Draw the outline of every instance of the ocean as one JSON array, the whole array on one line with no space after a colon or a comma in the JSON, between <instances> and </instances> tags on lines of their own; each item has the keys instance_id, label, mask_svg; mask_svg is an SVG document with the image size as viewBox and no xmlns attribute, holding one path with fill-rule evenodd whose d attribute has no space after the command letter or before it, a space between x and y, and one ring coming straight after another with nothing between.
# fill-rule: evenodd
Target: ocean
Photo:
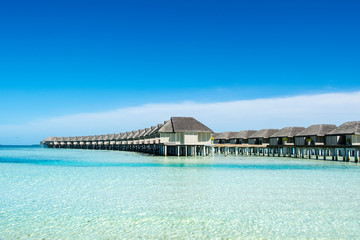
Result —
<instances>
[{"instance_id":1,"label":"ocean","mask_svg":"<svg viewBox=\"0 0 360 240\"><path fill-rule=\"evenodd\" d=\"M51 149L38 146L27 147L0 146L0 239L192 239L360 239L360 165L352 162L340 162L303 159L246 156L182 157L163 157L130 152L66 149Z\"/></svg>"}]
</instances>

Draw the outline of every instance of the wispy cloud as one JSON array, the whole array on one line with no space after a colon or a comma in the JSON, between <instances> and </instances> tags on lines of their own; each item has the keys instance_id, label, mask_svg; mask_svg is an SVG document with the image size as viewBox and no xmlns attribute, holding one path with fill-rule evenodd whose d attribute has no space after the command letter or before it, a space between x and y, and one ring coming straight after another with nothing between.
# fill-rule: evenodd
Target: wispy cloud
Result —
<instances>
[{"instance_id":1,"label":"wispy cloud","mask_svg":"<svg viewBox=\"0 0 360 240\"><path fill-rule=\"evenodd\" d=\"M360 102L360 92L353 92L349 93L334 93L276 98L270 98L225 102L204 103L190 102L177 103L147 104L135 107L123 108L105 112L89 113L82 113L39 120L20 125L0 125L0 144L30 144L37 143L49 136L68 136L113 133L134 130L151 126L168 119L172 116L193 116L217 132L230 130L237 131L248 129L275 128L280 128L288 126L307 126L319 123L329 123L340 124L347 121L360 120L359 106Z\"/></svg>"}]
</instances>

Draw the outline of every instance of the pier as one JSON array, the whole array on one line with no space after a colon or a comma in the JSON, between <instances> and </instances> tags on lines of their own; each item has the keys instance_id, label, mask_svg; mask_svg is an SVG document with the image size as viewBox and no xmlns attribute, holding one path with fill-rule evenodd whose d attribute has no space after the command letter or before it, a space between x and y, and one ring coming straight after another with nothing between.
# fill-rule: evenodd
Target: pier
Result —
<instances>
[{"instance_id":1,"label":"pier","mask_svg":"<svg viewBox=\"0 0 360 240\"><path fill-rule=\"evenodd\" d=\"M249 130L238 132L226 132L215 135L214 140L215 143L214 148L215 153L228 155L229 154L253 156L282 157L302 158L322 160L347 161L359 162L360 154L360 121L351 121L343 124L338 127L333 124L322 124L312 125L307 128L301 127L286 127L282 129L263 129L258 131L254 130Z\"/></svg>"},{"instance_id":2,"label":"pier","mask_svg":"<svg viewBox=\"0 0 360 240\"><path fill-rule=\"evenodd\" d=\"M213 131L203 124L191 117L172 117L170 120L152 127L129 132L113 134L75 137L49 137L40 143L51 148L62 148L83 149L106 150L131 151L140 152L164 156L207 156L213 153L213 146L211 136Z\"/></svg>"},{"instance_id":3,"label":"pier","mask_svg":"<svg viewBox=\"0 0 360 240\"><path fill-rule=\"evenodd\" d=\"M51 148L63 148L82 149L128 151L140 152L164 156L205 156L223 154L227 155L231 154L236 155L272 157L285 157L324 160L359 162L360 156L360 121L346 122L338 127L333 124L321 124L309 126L308 128L300 127L287 127L280 129L245 130L238 132L231 132L215 133L209 128L192 117L172 117L171 119L155 126L135 131L114 134L72 137L49 137L40 143Z\"/></svg>"},{"instance_id":4,"label":"pier","mask_svg":"<svg viewBox=\"0 0 360 240\"><path fill-rule=\"evenodd\" d=\"M301 158L321 160L346 161L359 162L360 156L360 146L296 146L278 145L274 146L270 145L264 146L244 144L245 145L229 144L214 144L214 150L215 154L236 155L272 157L282 157Z\"/></svg>"}]
</instances>

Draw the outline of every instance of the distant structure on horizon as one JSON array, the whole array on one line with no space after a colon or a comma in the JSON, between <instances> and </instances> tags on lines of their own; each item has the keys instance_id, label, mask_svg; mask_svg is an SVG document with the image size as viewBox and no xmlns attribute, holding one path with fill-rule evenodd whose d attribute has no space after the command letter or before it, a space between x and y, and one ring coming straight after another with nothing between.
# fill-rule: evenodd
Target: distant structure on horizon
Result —
<instances>
[{"instance_id":1,"label":"distant structure on horizon","mask_svg":"<svg viewBox=\"0 0 360 240\"><path fill-rule=\"evenodd\" d=\"M87 149L110 150L118 150L143 152L166 156L169 155L177 156L210 155L213 146L211 136L212 130L192 117L171 117L171 119L161 124L147 128L129 132L113 134L89 136L69 137L48 137L40 143L51 148L74 148Z\"/></svg>"}]
</instances>

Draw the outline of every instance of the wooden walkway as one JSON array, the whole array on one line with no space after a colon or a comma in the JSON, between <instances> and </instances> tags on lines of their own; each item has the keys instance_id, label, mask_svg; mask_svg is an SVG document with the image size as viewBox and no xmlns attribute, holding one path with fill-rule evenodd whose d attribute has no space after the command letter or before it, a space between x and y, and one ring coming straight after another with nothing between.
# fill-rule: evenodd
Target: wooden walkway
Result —
<instances>
[{"instance_id":1,"label":"wooden walkway","mask_svg":"<svg viewBox=\"0 0 360 240\"><path fill-rule=\"evenodd\" d=\"M339 161L346 161L359 162L360 154L360 146L349 146L343 145L333 146L311 145L261 145L239 144L214 144L214 152L217 154L222 154L229 155L227 154L254 156L281 157L305 158L310 159L317 159Z\"/></svg>"}]
</instances>

